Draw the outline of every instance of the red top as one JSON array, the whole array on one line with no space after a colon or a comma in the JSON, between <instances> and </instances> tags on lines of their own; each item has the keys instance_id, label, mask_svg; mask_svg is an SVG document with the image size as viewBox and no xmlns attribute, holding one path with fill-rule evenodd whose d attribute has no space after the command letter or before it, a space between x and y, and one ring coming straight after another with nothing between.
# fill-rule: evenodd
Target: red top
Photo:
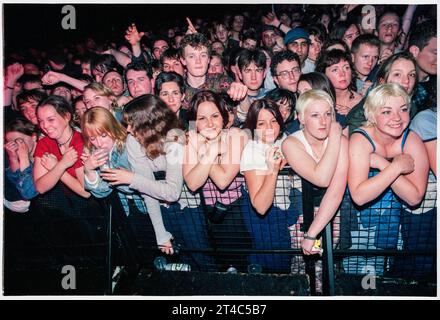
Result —
<instances>
[{"instance_id":1,"label":"red top","mask_svg":"<svg viewBox=\"0 0 440 320\"><path fill-rule=\"evenodd\" d=\"M47 152L47 153L55 155L59 162L62 158L62 154L61 154L56 140L52 139L48 137L44 137L38 141L34 154L34 157L42 158L43 154ZM80 157L83 151L83 143L82 138L80 133L73 129L74 133L69 145L74 147L78 154L78 158L74 165L67 169L67 172L71 175L76 178L75 169L82 167L83 165Z\"/></svg>"}]
</instances>

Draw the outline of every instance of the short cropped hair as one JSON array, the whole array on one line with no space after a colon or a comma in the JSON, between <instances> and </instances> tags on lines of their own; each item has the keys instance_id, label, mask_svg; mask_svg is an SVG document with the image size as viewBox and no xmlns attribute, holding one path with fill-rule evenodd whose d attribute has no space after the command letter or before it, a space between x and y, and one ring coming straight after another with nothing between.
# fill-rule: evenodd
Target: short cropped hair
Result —
<instances>
[{"instance_id":1,"label":"short cropped hair","mask_svg":"<svg viewBox=\"0 0 440 320\"><path fill-rule=\"evenodd\" d=\"M324 101L331 107L332 117L335 118L334 101L328 93L323 90L312 89L312 90L307 91L300 95L296 103L296 111L298 118L302 121L304 121L304 116L306 109L316 101Z\"/></svg>"},{"instance_id":2,"label":"short cropped hair","mask_svg":"<svg viewBox=\"0 0 440 320\"><path fill-rule=\"evenodd\" d=\"M370 34L362 34L355 39L352 44L351 51L353 53L357 53L359 49L362 44L375 47L380 48L380 41L378 37L374 35Z\"/></svg>"},{"instance_id":3,"label":"short cropped hair","mask_svg":"<svg viewBox=\"0 0 440 320\"><path fill-rule=\"evenodd\" d=\"M375 122L374 118L374 114L378 111L380 107L385 106L389 97L402 97L408 106L408 111L409 113L410 98L404 89L399 84L391 83L386 83L378 86L371 90L368 95L364 104L364 114L367 121L364 125L369 126L374 126Z\"/></svg>"}]
</instances>

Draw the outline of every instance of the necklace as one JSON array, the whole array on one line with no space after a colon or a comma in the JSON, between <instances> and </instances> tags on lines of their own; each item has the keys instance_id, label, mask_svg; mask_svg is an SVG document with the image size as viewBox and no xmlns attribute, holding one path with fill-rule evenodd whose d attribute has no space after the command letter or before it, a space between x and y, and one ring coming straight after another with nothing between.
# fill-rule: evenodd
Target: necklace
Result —
<instances>
[{"instance_id":1,"label":"necklace","mask_svg":"<svg viewBox=\"0 0 440 320\"><path fill-rule=\"evenodd\" d=\"M74 129L72 129L72 132L69 138L66 142L62 143L58 143L58 147L60 147L68 143L69 143L72 138L74 133Z\"/></svg>"}]
</instances>

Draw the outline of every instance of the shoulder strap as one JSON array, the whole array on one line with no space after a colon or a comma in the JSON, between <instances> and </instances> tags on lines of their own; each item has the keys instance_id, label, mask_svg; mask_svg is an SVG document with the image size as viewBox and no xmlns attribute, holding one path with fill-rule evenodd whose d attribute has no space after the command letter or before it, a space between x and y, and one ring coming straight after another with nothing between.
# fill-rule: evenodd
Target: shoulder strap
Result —
<instances>
[{"instance_id":1,"label":"shoulder strap","mask_svg":"<svg viewBox=\"0 0 440 320\"><path fill-rule=\"evenodd\" d=\"M375 146L374 142L369 135L364 129L360 128L357 128L353 130L353 133L357 133L356 132L361 134L369 141L373 148L373 152L375 152Z\"/></svg>"},{"instance_id":2,"label":"shoulder strap","mask_svg":"<svg viewBox=\"0 0 440 320\"><path fill-rule=\"evenodd\" d=\"M410 131L409 127L407 127L404 132L403 135L401 145L402 152L403 152L404 146L407 139L408 135Z\"/></svg>"}]
</instances>

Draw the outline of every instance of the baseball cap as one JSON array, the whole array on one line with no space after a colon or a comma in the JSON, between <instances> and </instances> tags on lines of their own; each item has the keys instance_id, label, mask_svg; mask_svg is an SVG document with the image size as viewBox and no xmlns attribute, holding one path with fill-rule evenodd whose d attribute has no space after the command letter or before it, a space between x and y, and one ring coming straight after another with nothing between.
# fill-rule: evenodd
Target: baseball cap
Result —
<instances>
[{"instance_id":1,"label":"baseball cap","mask_svg":"<svg viewBox=\"0 0 440 320\"><path fill-rule=\"evenodd\" d=\"M286 35L284 39L285 46L292 42L296 40L301 38L306 39L310 44L309 35L309 34L305 29L298 27L289 31Z\"/></svg>"},{"instance_id":2,"label":"baseball cap","mask_svg":"<svg viewBox=\"0 0 440 320\"><path fill-rule=\"evenodd\" d=\"M263 25L262 30L261 32L270 31L276 31L276 28L270 25L265 25L267 24Z\"/></svg>"}]
</instances>

